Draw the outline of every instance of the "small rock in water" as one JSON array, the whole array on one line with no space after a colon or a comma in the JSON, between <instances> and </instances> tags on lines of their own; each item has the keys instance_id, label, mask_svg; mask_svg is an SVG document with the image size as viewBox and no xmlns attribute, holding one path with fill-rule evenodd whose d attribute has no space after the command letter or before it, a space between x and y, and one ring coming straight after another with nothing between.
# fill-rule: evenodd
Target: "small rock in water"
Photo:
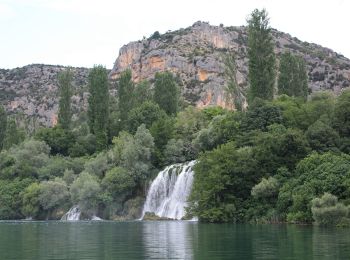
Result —
<instances>
[{"instance_id":1,"label":"small rock in water","mask_svg":"<svg viewBox=\"0 0 350 260\"><path fill-rule=\"evenodd\" d=\"M154 212L146 212L143 218L143 220L150 221L166 220L175 220L171 218L157 216Z\"/></svg>"}]
</instances>

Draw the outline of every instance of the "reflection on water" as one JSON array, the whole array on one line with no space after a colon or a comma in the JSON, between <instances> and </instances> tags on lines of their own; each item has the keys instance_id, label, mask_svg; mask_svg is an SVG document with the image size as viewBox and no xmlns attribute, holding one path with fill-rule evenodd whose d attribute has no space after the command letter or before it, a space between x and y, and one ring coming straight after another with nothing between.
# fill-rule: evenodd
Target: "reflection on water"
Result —
<instances>
[{"instance_id":1,"label":"reflection on water","mask_svg":"<svg viewBox=\"0 0 350 260\"><path fill-rule=\"evenodd\" d=\"M0 259L9 260L29 259L27 260L66 259L72 260L77 259L120 259L124 260L143 259L197 259L201 260L232 259L318 259L350 259L350 229L323 228L308 226L280 225L264 225L202 224L195 222L170 221L162 222L73 222L0 222Z\"/></svg>"},{"instance_id":2,"label":"reflection on water","mask_svg":"<svg viewBox=\"0 0 350 260\"><path fill-rule=\"evenodd\" d=\"M146 259L193 259L193 244L197 237L196 232L198 227L196 222L170 221L162 221L158 222L144 222L143 227L143 233Z\"/></svg>"}]
</instances>

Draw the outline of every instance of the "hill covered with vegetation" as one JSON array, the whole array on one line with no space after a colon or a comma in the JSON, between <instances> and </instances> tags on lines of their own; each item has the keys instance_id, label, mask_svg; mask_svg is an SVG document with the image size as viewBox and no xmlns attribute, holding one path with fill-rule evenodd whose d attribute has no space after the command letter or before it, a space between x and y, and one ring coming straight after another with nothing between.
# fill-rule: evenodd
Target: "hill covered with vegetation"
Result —
<instances>
[{"instance_id":1,"label":"hill covered with vegetation","mask_svg":"<svg viewBox=\"0 0 350 260\"><path fill-rule=\"evenodd\" d=\"M139 218L149 183L158 171L170 164L196 160L194 182L186 217L198 216L200 221L211 222L271 222L316 223L324 225L349 225L350 177L350 91L344 90L337 96L332 92L319 92L309 95L308 66L302 56L288 51L276 56L273 32L269 27L266 10L254 10L247 23L247 78L249 89L240 84L237 75L239 59L233 52L226 52L223 58L225 83L225 96L236 110L215 106L201 107L193 106L184 100L177 75L172 70L155 73L152 79L135 81L133 70L127 69L120 73L112 86L109 77L109 72L102 66L96 66L88 72L86 91L86 111L75 120L73 98L77 72L74 68L61 71L56 79L59 92L57 123L53 128L42 128L28 133L5 108L0 107L0 219L59 219L71 206L80 205L84 219L94 216L115 220Z\"/></svg>"}]
</instances>

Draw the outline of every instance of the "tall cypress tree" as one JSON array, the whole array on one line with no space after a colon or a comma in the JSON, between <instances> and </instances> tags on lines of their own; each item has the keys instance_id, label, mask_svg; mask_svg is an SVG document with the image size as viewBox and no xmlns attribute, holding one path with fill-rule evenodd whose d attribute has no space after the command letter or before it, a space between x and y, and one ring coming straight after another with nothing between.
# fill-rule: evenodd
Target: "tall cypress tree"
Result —
<instances>
[{"instance_id":1,"label":"tall cypress tree","mask_svg":"<svg viewBox=\"0 0 350 260\"><path fill-rule=\"evenodd\" d=\"M135 86L133 82L132 81L132 74L130 69L128 69L121 73L121 74L117 83L118 101L118 109L120 113L120 119L123 125L124 125L127 120L129 111L134 107L134 94Z\"/></svg>"},{"instance_id":2,"label":"tall cypress tree","mask_svg":"<svg viewBox=\"0 0 350 260\"><path fill-rule=\"evenodd\" d=\"M278 94L285 94L290 96L301 97L305 100L307 99L308 91L308 82L306 68L304 60L300 57L294 55L289 52L286 52L281 55L279 70L278 87Z\"/></svg>"},{"instance_id":3,"label":"tall cypress tree","mask_svg":"<svg viewBox=\"0 0 350 260\"><path fill-rule=\"evenodd\" d=\"M15 119L11 118L10 117L7 121L7 125L6 132L3 144L3 148L5 149L9 149L13 145L21 143L25 138L25 133L23 129L17 127L17 125Z\"/></svg>"},{"instance_id":4,"label":"tall cypress tree","mask_svg":"<svg viewBox=\"0 0 350 260\"><path fill-rule=\"evenodd\" d=\"M1 104L0 106L0 151L2 150L6 133L7 123L7 115L5 110Z\"/></svg>"},{"instance_id":5,"label":"tall cypress tree","mask_svg":"<svg viewBox=\"0 0 350 260\"><path fill-rule=\"evenodd\" d=\"M244 109L244 104L246 100L244 91L237 81L236 74L237 69L236 68L236 64L235 57L233 53L228 53L227 55L223 57L225 68L225 75L227 82L226 90L229 100L230 98L229 102L233 102L233 103L235 107L238 111L243 111Z\"/></svg>"},{"instance_id":6,"label":"tall cypress tree","mask_svg":"<svg viewBox=\"0 0 350 260\"><path fill-rule=\"evenodd\" d=\"M66 69L68 70L63 71L58 75L59 87L59 97L60 95L59 103L58 122L60 126L64 129L68 129L70 128L72 115L71 106L72 86L71 81L72 83L73 74L70 69Z\"/></svg>"},{"instance_id":7,"label":"tall cypress tree","mask_svg":"<svg viewBox=\"0 0 350 260\"><path fill-rule=\"evenodd\" d=\"M248 78L250 86L248 99L251 103L256 97L272 101L274 93L275 75L276 77L275 67L275 63L274 45L270 31L268 14L264 8L261 12L256 8L251 14L250 18L247 20L248 24L248 47L249 69Z\"/></svg>"},{"instance_id":8,"label":"tall cypress tree","mask_svg":"<svg viewBox=\"0 0 350 260\"><path fill-rule=\"evenodd\" d=\"M155 75L154 94L154 101L169 115L174 115L176 114L178 110L179 100L179 92L178 87L173 76L170 72L166 72L160 73L157 72Z\"/></svg>"},{"instance_id":9,"label":"tall cypress tree","mask_svg":"<svg viewBox=\"0 0 350 260\"><path fill-rule=\"evenodd\" d=\"M109 114L109 85L108 81L107 70L103 66L99 65L94 67L90 72L88 78L89 83L88 84L90 95L88 100L89 106L88 110L89 126L91 132L96 136L97 148L99 150L106 148L107 144L107 134Z\"/></svg>"}]
</instances>

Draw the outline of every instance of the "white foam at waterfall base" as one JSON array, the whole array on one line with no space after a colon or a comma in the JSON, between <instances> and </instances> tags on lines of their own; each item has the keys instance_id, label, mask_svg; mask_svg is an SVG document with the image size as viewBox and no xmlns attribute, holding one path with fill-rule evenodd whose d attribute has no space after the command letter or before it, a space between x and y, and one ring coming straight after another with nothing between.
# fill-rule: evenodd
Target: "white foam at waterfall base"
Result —
<instances>
[{"instance_id":1,"label":"white foam at waterfall base","mask_svg":"<svg viewBox=\"0 0 350 260\"><path fill-rule=\"evenodd\" d=\"M78 221L80 218L81 212L78 206L73 206L69 211L62 216L61 220L72 221Z\"/></svg>"},{"instance_id":2,"label":"white foam at waterfall base","mask_svg":"<svg viewBox=\"0 0 350 260\"><path fill-rule=\"evenodd\" d=\"M187 205L187 200L191 191L193 180L193 172L192 168L196 161L192 161L181 164L175 164L167 167L159 173L150 186L144 206L142 215L142 219L146 212L152 212L159 216L174 219L182 219L185 215L185 208Z\"/></svg>"},{"instance_id":3,"label":"white foam at waterfall base","mask_svg":"<svg viewBox=\"0 0 350 260\"><path fill-rule=\"evenodd\" d=\"M92 221L103 221L103 219L95 215L94 214L91 218Z\"/></svg>"}]
</instances>

